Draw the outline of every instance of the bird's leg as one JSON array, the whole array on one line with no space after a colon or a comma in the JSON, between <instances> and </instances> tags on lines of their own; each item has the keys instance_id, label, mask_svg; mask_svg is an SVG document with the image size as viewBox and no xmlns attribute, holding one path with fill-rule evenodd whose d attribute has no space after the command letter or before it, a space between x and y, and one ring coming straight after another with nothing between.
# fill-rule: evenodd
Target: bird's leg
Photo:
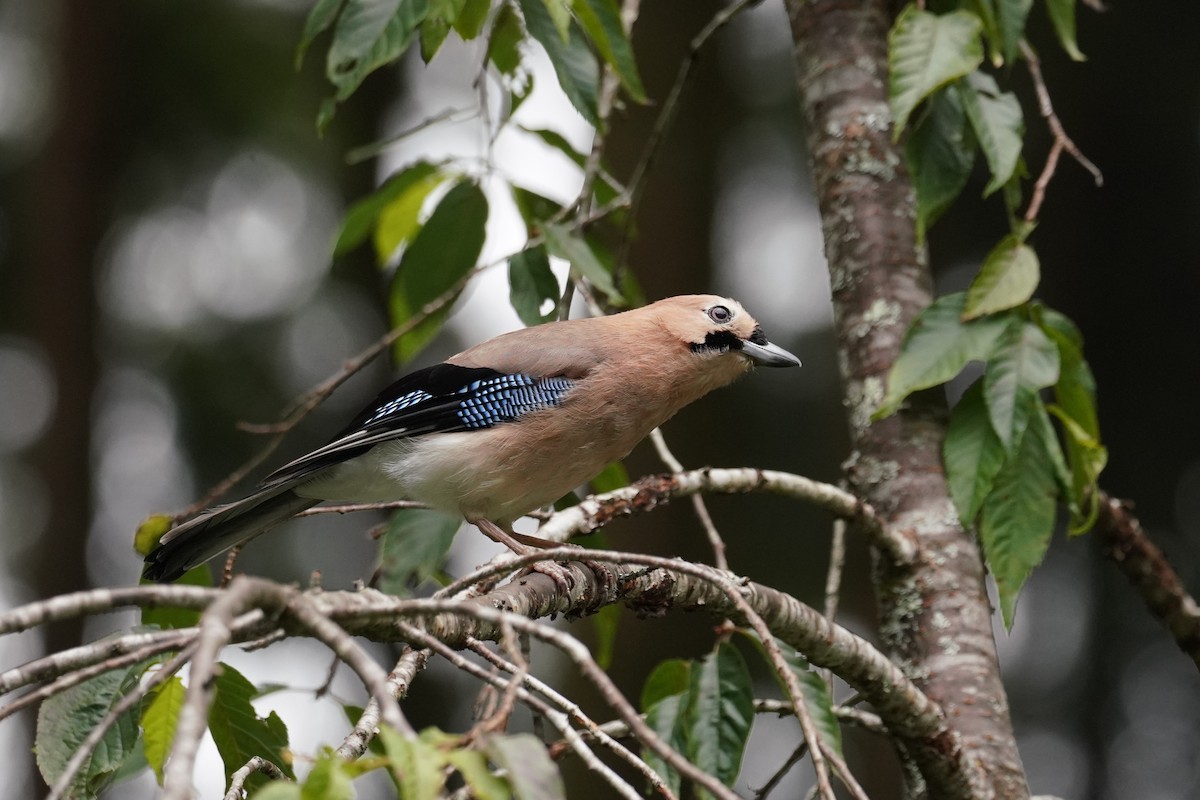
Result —
<instances>
[{"instance_id":1,"label":"bird's leg","mask_svg":"<svg viewBox=\"0 0 1200 800\"><path fill-rule=\"evenodd\" d=\"M537 551L545 546L556 547L557 543L535 537L531 537L506 530L499 525L486 518L467 520L475 525L485 537L505 546L518 555L526 555ZM571 584L570 571L563 566L551 561L532 563L529 570L543 573L553 579L558 588L564 592L569 592ZM545 544L533 544L530 539Z\"/></svg>"},{"instance_id":2,"label":"bird's leg","mask_svg":"<svg viewBox=\"0 0 1200 800\"><path fill-rule=\"evenodd\" d=\"M577 546L504 529L489 520L479 520L474 523L486 536L508 547L516 553L522 555L541 549L569 546ZM606 596L615 589L619 579L616 571L612 564L582 558L577 561L599 576L602 586L602 595ZM564 587L558 578L569 573L557 564L548 561L533 565L531 569L551 576L562 589ZM495 529L491 532L483 526L487 524ZM552 572L550 567L557 571Z\"/></svg>"}]
</instances>

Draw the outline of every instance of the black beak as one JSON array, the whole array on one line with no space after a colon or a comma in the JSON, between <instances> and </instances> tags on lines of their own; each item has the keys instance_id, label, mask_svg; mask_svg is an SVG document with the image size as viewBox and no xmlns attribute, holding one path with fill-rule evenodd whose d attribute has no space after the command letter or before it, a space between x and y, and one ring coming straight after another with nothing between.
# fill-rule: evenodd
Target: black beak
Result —
<instances>
[{"instance_id":1,"label":"black beak","mask_svg":"<svg viewBox=\"0 0 1200 800\"><path fill-rule=\"evenodd\" d=\"M766 340L757 330L756 335L751 339L742 341L741 352L758 365L770 367L798 367L802 365L798 357L786 350ZM761 341L752 341L757 338Z\"/></svg>"}]
</instances>

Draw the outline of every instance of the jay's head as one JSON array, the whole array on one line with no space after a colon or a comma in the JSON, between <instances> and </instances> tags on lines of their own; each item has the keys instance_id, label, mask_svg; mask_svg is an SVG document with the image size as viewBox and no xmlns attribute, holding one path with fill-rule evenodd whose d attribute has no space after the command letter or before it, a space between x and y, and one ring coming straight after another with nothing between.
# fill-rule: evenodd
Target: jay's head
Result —
<instances>
[{"instance_id":1,"label":"jay's head","mask_svg":"<svg viewBox=\"0 0 1200 800\"><path fill-rule=\"evenodd\" d=\"M774 367L787 367L800 366L801 362L796 356L768 340L757 321L735 300L713 295L690 295L668 298L653 305L661 307L661 319L664 326L676 337L689 344L692 352L704 358L744 358L747 367L755 365Z\"/></svg>"}]
</instances>

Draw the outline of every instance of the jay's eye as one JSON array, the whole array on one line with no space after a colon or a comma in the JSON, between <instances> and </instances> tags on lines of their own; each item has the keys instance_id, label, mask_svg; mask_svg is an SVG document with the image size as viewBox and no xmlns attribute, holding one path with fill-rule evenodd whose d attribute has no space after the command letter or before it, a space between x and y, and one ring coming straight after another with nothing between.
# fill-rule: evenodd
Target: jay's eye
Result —
<instances>
[{"instance_id":1,"label":"jay's eye","mask_svg":"<svg viewBox=\"0 0 1200 800\"><path fill-rule=\"evenodd\" d=\"M718 305L708 309L707 314L714 323L721 324L725 324L731 321L733 315L729 308L722 305Z\"/></svg>"}]
</instances>

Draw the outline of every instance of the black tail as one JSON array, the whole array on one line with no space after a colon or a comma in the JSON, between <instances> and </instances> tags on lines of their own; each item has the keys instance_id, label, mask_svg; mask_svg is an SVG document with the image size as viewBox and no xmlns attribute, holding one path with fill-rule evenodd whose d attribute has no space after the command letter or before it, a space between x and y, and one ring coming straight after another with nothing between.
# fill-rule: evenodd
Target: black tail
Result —
<instances>
[{"instance_id":1,"label":"black tail","mask_svg":"<svg viewBox=\"0 0 1200 800\"><path fill-rule=\"evenodd\" d=\"M205 562L233 546L244 542L316 504L319 500L301 497L291 491L275 488L262 491L231 504L215 507L169 531L161 540L159 546L146 556L143 577L160 582L174 581L190 569Z\"/></svg>"}]
</instances>

